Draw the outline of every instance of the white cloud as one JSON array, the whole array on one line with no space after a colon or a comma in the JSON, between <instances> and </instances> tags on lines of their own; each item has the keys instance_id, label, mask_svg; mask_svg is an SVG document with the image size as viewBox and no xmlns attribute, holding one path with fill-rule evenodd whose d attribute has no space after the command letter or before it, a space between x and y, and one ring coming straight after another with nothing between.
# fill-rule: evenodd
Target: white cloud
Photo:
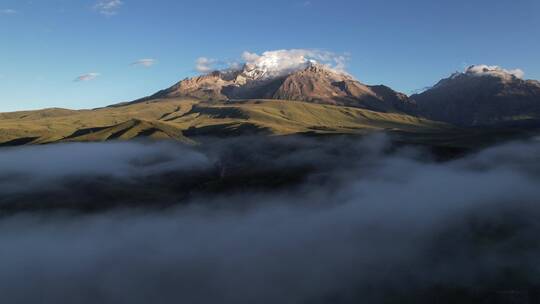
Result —
<instances>
[{"instance_id":1,"label":"white cloud","mask_svg":"<svg viewBox=\"0 0 540 304\"><path fill-rule=\"evenodd\" d=\"M217 60L205 57L199 57L196 61L196 70L201 73L208 73L214 70L214 66L217 62Z\"/></svg>"},{"instance_id":2,"label":"white cloud","mask_svg":"<svg viewBox=\"0 0 540 304\"><path fill-rule=\"evenodd\" d=\"M245 65L248 71L264 71L264 76L273 77L285 75L305 68L311 63L317 63L325 66L337 72L347 74L346 69L346 64L349 59L349 54L345 54L341 55L326 51L307 49L292 49L284 50L265 51L260 55L256 53L247 51L243 52L240 62L235 60L223 61L205 57L199 57L196 61L196 70L201 73L208 73L217 69L228 70L241 70Z\"/></svg>"},{"instance_id":3,"label":"white cloud","mask_svg":"<svg viewBox=\"0 0 540 304\"><path fill-rule=\"evenodd\" d=\"M267 51L259 55L255 53L247 52L247 51L243 53L242 58L249 67L266 70L270 74L275 76L287 74L304 68L310 63L317 63L322 64L340 73L346 73L346 63L349 59L348 55L338 55L332 52L318 50L304 49L291 49L289 50L283 50Z\"/></svg>"},{"instance_id":4,"label":"white cloud","mask_svg":"<svg viewBox=\"0 0 540 304\"><path fill-rule=\"evenodd\" d=\"M247 51L244 51L242 55L242 59L246 62L251 62L255 61L261 57L255 53L251 53Z\"/></svg>"},{"instance_id":5,"label":"white cloud","mask_svg":"<svg viewBox=\"0 0 540 304\"><path fill-rule=\"evenodd\" d=\"M157 61L154 59L146 58L148 59L140 59L132 63L131 65L135 66L150 67L154 65Z\"/></svg>"},{"instance_id":6,"label":"white cloud","mask_svg":"<svg viewBox=\"0 0 540 304\"><path fill-rule=\"evenodd\" d=\"M472 65L465 69L465 73L467 74L481 76L488 76L507 77L514 76L518 78L523 78L525 74L523 70L519 69L515 69L509 70L503 68L499 66L479 65Z\"/></svg>"},{"instance_id":7,"label":"white cloud","mask_svg":"<svg viewBox=\"0 0 540 304\"><path fill-rule=\"evenodd\" d=\"M9 15L16 14L17 12L16 10L12 9L0 9L0 14Z\"/></svg>"},{"instance_id":8,"label":"white cloud","mask_svg":"<svg viewBox=\"0 0 540 304\"><path fill-rule=\"evenodd\" d=\"M335 63L333 68L338 71L341 72L346 73L346 63L348 62L349 58L349 56L345 55L342 55L333 57L334 64Z\"/></svg>"},{"instance_id":9,"label":"white cloud","mask_svg":"<svg viewBox=\"0 0 540 304\"><path fill-rule=\"evenodd\" d=\"M88 73L78 76L74 81L78 82L85 81L89 81L93 80L99 76L101 75L99 73L91 72L93 73Z\"/></svg>"},{"instance_id":10,"label":"white cloud","mask_svg":"<svg viewBox=\"0 0 540 304\"><path fill-rule=\"evenodd\" d=\"M233 62L228 62L227 65L229 69L234 71L237 70L241 70L243 68L243 64L242 63L235 61L231 61Z\"/></svg>"},{"instance_id":11,"label":"white cloud","mask_svg":"<svg viewBox=\"0 0 540 304\"><path fill-rule=\"evenodd\" d=\"M99 0L94 7L98 12L104 15L109 16L116 15L119 9L123 4L123 0Z\"/></svg>"}]
</instances>

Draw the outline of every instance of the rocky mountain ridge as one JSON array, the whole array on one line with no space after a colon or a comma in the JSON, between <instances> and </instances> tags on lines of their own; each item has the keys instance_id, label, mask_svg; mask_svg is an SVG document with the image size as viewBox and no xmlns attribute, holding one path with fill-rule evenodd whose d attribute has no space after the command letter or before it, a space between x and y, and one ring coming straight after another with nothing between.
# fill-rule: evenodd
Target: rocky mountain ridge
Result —
<instances>
[{"instance_id":1,"label":"rocky mountain ridge","mask_svg":"<svg viewBox=\"0 0 540 304\"><path fill-rule=\"evenodd\" d=\"M246 64L241 70L233 70L215 71L208 74L182 80L171 87L135 102L157 99L185 97L216 101L222 101L244 99L273 99L303 101L324 104L350 106L383 112L396 112L415 113L415 105L405 94L397 92L383 85L371 86L363 84L344 72L337 71L327 66L309 60L303 68L283 73L273 74L266 70L257 68Z\"/></svg>"}]
</instances>

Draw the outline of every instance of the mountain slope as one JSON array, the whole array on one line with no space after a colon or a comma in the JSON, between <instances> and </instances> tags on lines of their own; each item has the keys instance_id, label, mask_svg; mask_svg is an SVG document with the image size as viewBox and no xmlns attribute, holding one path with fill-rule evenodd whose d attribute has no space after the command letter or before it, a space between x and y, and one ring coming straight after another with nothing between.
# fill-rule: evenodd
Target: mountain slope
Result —
<instances>
[{"instance_id":1,"label":"mountain slope","mask_svg":"<svg viewBox=\"0 0 540 304\"><path fill-rule=\"evenodd\" d=\"M139 119L130 119L130 120L116 125L110 126L89 128L79 129L60 141L91 141L122 140L127 140L139 138L164 139L172 139L187 142L189 141L178 128L159 121L147 121Z\"/></svg>"},{"instance_id":2,"label":"mountain slope","mask_svg":"<svg viewBox=\"0 0 540 304\"><path fill-rule=\"evenodd\" d=\"M411 96L418 106L419 112L430 119L447 122L458 125L464 126L487 125L519 120L540 118L540 82L531 80L524 80L508 71L503 70L497 67L481 66L471 66L463 73L457 73L448 78L442 80L433 87L422 93Z\"/></svg>"},{"instance_id":3,"label":"mountain slope","mask_svg":"<svg viewBox=\"0 0 540 304\"><path fill-rule=\"evenodd\" d=\"M449 129L446 125L398 113L381 113L358 108L294 101L272 100L251 100L222 103L203 102L195 99L173 98L143 102L135 104L89 110L74 111L60 109L0 114L0 145L37 144L71 141L90 141L125 140L143 137L172 139L190 143L199 136L220 136L246 134L280 135L309 133L320 134L355 134L383 130L398 131L407 133L430 132Z\"/></svg>"}]
</instances>

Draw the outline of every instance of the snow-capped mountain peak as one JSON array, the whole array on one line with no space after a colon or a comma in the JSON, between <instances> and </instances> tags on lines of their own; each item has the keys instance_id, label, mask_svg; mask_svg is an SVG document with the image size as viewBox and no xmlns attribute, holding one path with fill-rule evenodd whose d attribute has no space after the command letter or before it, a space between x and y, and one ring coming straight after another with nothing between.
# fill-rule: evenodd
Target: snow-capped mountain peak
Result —
<instances>
[{"instance_id":1,"label":"snow-capped mountain peak","mask_svg":"<svg viewBox=\"0 0 540 304\"><path fill-rule=\"evenodd\" d=\"M475 77L480 76L489 76L501 78L517 78L522 79L524 76L524 72L520 69L513 69L511 70L505 69L499 66L491 65L477 64L479 65L472 65L468 67L461 73L456 73L451 76L451 78L455 78L463 75Z\"/></svg>"},{"instance_id":2,"label":"snow-capped mountain peak","mask_svg":"<svg viewBox=\"0 0 540 304\"><path fill-rule=\"evenodd\" d=\"M281 77L289 75L295 72L303 70L307 68L312 65L318 64L315 60L307 59L302 62L297 62L285 63L281 61L278 57L260 57L262 59L254 63L246 63L242 72L241 75L251 80L268 80L266 79Z\"/></svg>"}]
</instances>

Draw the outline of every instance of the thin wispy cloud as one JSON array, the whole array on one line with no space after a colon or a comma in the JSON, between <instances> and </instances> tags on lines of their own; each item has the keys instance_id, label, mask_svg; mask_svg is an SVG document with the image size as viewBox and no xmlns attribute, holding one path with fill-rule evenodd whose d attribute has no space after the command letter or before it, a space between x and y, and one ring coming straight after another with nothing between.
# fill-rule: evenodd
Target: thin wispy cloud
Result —
<instances>
[{"instance_id":1,"label":"thin wispy cloud","mask_svg":"<svg viewBox=\"0 0 540 304\"><path fill-rule=\"evenodd\" d=\"M94 7L99 13L108 16L112 16L117 14L120 7L124 4L122 0L99 0Z\"/></svg>"},{"instance_id":2,"label":"thin wispy cloud","mask_svg":"<svg viewBox=\"0 0 540 304\"><path fill-rule=\"evenodd\" d=\"M196 61L196 70L201 73L206 73L211 72L214 68L214 66L217 62L217 60L205 57L199 57Z\"/></svg>"},{"instance_id":3,"label":"thin wispy cloud","mask_svg":"<svg viewBox=\"0 0 540 304\"><path fill-rule=\"evenodd\" d=\"M313 2L308 0L309 1L303 1L299 0L301 1L295 1L290 4L296 8L308 8L312 6L313 4Z\"/></svg>"},{"instance_id":4,"label":"thin wispy cloud","mask_svg":"<svg viewBox=\"0 0 540 304\"><path fill-rule=\"evenodd\" d=\"M84 82L93 80L97 78L97 77L101 75L99 73L91 72L92 73L87 73L79 76L73 81L77 82Z\"/></svg>"},{"instance_id":5,"label":"thin wispy cloud","mask_svg":"<svg viewBox=\"0 0 540 304\"><path fill-rule=\"evenodd\" d=\"M0 14L5 15L12 15L17 13L18 11L13 9L9 9L9 8L7 9L0 9Z\"/></svg>"},{"instance_id":6,"label":"thin wispy cloud","mask_svg":"<svg viewBox=\"0 0 540 304\"><path fill-rule=\"evenodd\" d=\"M156 64L158 62L154 59L149 58L145 59L140 59L136 61L131 64L133 66L138 66L145 67L147 68L152 66Z\"/></svg>"}]
</instances>

